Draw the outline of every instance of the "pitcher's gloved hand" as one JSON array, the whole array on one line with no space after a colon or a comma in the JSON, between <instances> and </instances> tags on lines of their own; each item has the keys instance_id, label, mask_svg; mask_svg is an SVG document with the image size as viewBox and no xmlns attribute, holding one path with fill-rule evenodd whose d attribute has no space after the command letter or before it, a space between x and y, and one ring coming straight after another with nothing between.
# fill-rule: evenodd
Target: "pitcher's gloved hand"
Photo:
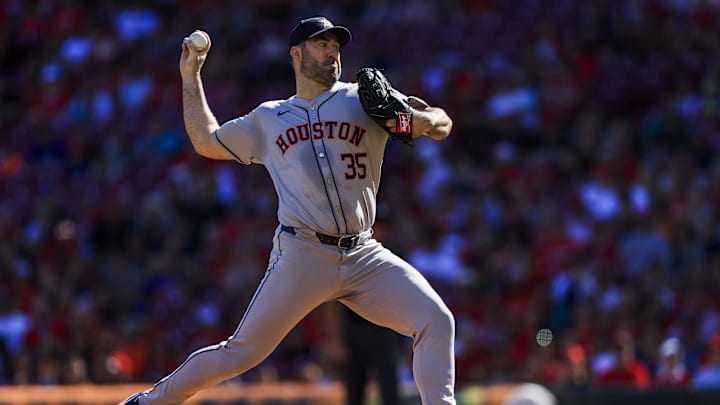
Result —
<instances>
[{"instance_id":1,"label":"pitcher's gloved hand","mask_svg":"<svg viewBox=\"0 0 720 405\"><path fill-rule=\"evenodd\" d=\"M359 68L357 73L358 93L361 104L365 112L371 117L384 129L388 132L391 140L398 140L407 144L412 144L412 132L413 110L409 103L407 98L395 90L389 81L379 69L371 67ZM387 120L395 119L396 124L394 130L387 126Z\"/></svg>"}]
</instances>

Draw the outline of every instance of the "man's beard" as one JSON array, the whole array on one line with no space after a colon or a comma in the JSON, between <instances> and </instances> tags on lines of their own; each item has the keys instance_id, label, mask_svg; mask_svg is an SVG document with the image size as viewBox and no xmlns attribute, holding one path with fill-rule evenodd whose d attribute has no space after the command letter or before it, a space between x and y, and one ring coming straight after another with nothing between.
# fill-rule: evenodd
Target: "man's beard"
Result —
<instances>
[{"instance_id":1,"label":"man's beard","mask_svg":"<svg viewBox=\"0 0 720 405\"><path fill-rule=\"evenodd\" d=\"M326 86L329 87L336 83L339 79L341 69L339 63L337 69L328 69L327 66L331 66L334 61L329 59L323 63L316 62L310 55L303 53L303 56L300 68L300 72L306 77L311 80Z\"/></svg>"}]
</instances>

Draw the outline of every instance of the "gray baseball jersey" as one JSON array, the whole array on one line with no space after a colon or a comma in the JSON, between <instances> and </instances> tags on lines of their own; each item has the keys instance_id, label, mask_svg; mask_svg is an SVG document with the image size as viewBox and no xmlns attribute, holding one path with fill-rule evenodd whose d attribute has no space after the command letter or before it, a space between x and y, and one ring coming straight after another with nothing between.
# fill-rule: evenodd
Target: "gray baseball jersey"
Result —
<instances>
[{"instance_id":1,"label":"gray baseball jersey","mask_svg":"<svg viewBox=\"0 0 720 405\"><path fill-rule=\"evenodd\" d=\"M388 136L363 110L357 98L357 85L339 82L330 90L311 100L293 97L286 100L263 103L247 115L227 122L216 132L217 140L240 162L265 164L279 195L278 221L282 224L295 227L305 227L322 233L334 235L356 233L370 229L375 219L376 201L384 149Z\"/></svg>"},{"instance_id":2,"label":"gray baseball jersey","mask_svg":"<svg viewBox=\"0 0 720 405\"><path fill-rule=\"evenodd\" d=\"M216 384L252 368L268 356L295 325L317 306L336 299L368 320L414 338L413 374L424 404L454 404L454 318L441 298L419 272L372 237L372 225L375 219L376 200L387 133L363 112L357 96L357 85L340 82L310 101L294 97L284 100L263 103L245 116L225 122L215 133L216 140L242 164L263 164L270 174L279 198L278 219L281 225L276 229L267 270L235 332L226 341L193 352L180 367L159 382L140 399L141 404L174 404L184 401L199 390ZM341 247L323 243L317 233L333 236L353 234L353 246Z\"/></svg>"}]
</instances>

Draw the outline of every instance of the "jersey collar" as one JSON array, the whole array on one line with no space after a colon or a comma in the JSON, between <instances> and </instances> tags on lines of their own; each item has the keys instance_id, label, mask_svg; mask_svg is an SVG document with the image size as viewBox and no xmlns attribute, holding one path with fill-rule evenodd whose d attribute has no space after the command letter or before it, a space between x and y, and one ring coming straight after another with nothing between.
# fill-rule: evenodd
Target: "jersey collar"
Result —
<instances>
[{"instance_id":1,"label":"jersey collar","mask_svg":"<svg viewBox=\"0 0 720 405\"><path fill-rule=\"evenodd\" d=\"M319 106L336 93L340 89L348 85L348 83L337 81L331 88L321 93L317 96L310 100L298 98L295 94L288 101L292 104L304 108L314 108Z\"/></svg>"}]
</instances>

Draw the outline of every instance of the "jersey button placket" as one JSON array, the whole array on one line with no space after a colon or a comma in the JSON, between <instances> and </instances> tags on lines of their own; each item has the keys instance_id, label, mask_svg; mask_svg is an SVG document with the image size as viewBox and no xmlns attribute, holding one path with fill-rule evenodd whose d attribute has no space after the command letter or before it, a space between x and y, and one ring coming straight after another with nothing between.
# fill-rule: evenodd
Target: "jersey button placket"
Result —
<instances>
[{"instance_id":1,"label":"jersey button placket","mask_svg":"<svg viewBox=\"0 0 720 405\"><path fill-rule=\"evenodd\" d=\"M344 218L342 218L342 209L337 188L333 177L333 173L330 164L330 157L329 152L332 152L332 144L333 140L322 139L313 140L320 170L327 191L327 195L337 224L342 228L338 229L340 233L344 232ZM318 112L314 105L309 105L309 117L312 122L320 122Z\"/></svg>"}]
</instances>

